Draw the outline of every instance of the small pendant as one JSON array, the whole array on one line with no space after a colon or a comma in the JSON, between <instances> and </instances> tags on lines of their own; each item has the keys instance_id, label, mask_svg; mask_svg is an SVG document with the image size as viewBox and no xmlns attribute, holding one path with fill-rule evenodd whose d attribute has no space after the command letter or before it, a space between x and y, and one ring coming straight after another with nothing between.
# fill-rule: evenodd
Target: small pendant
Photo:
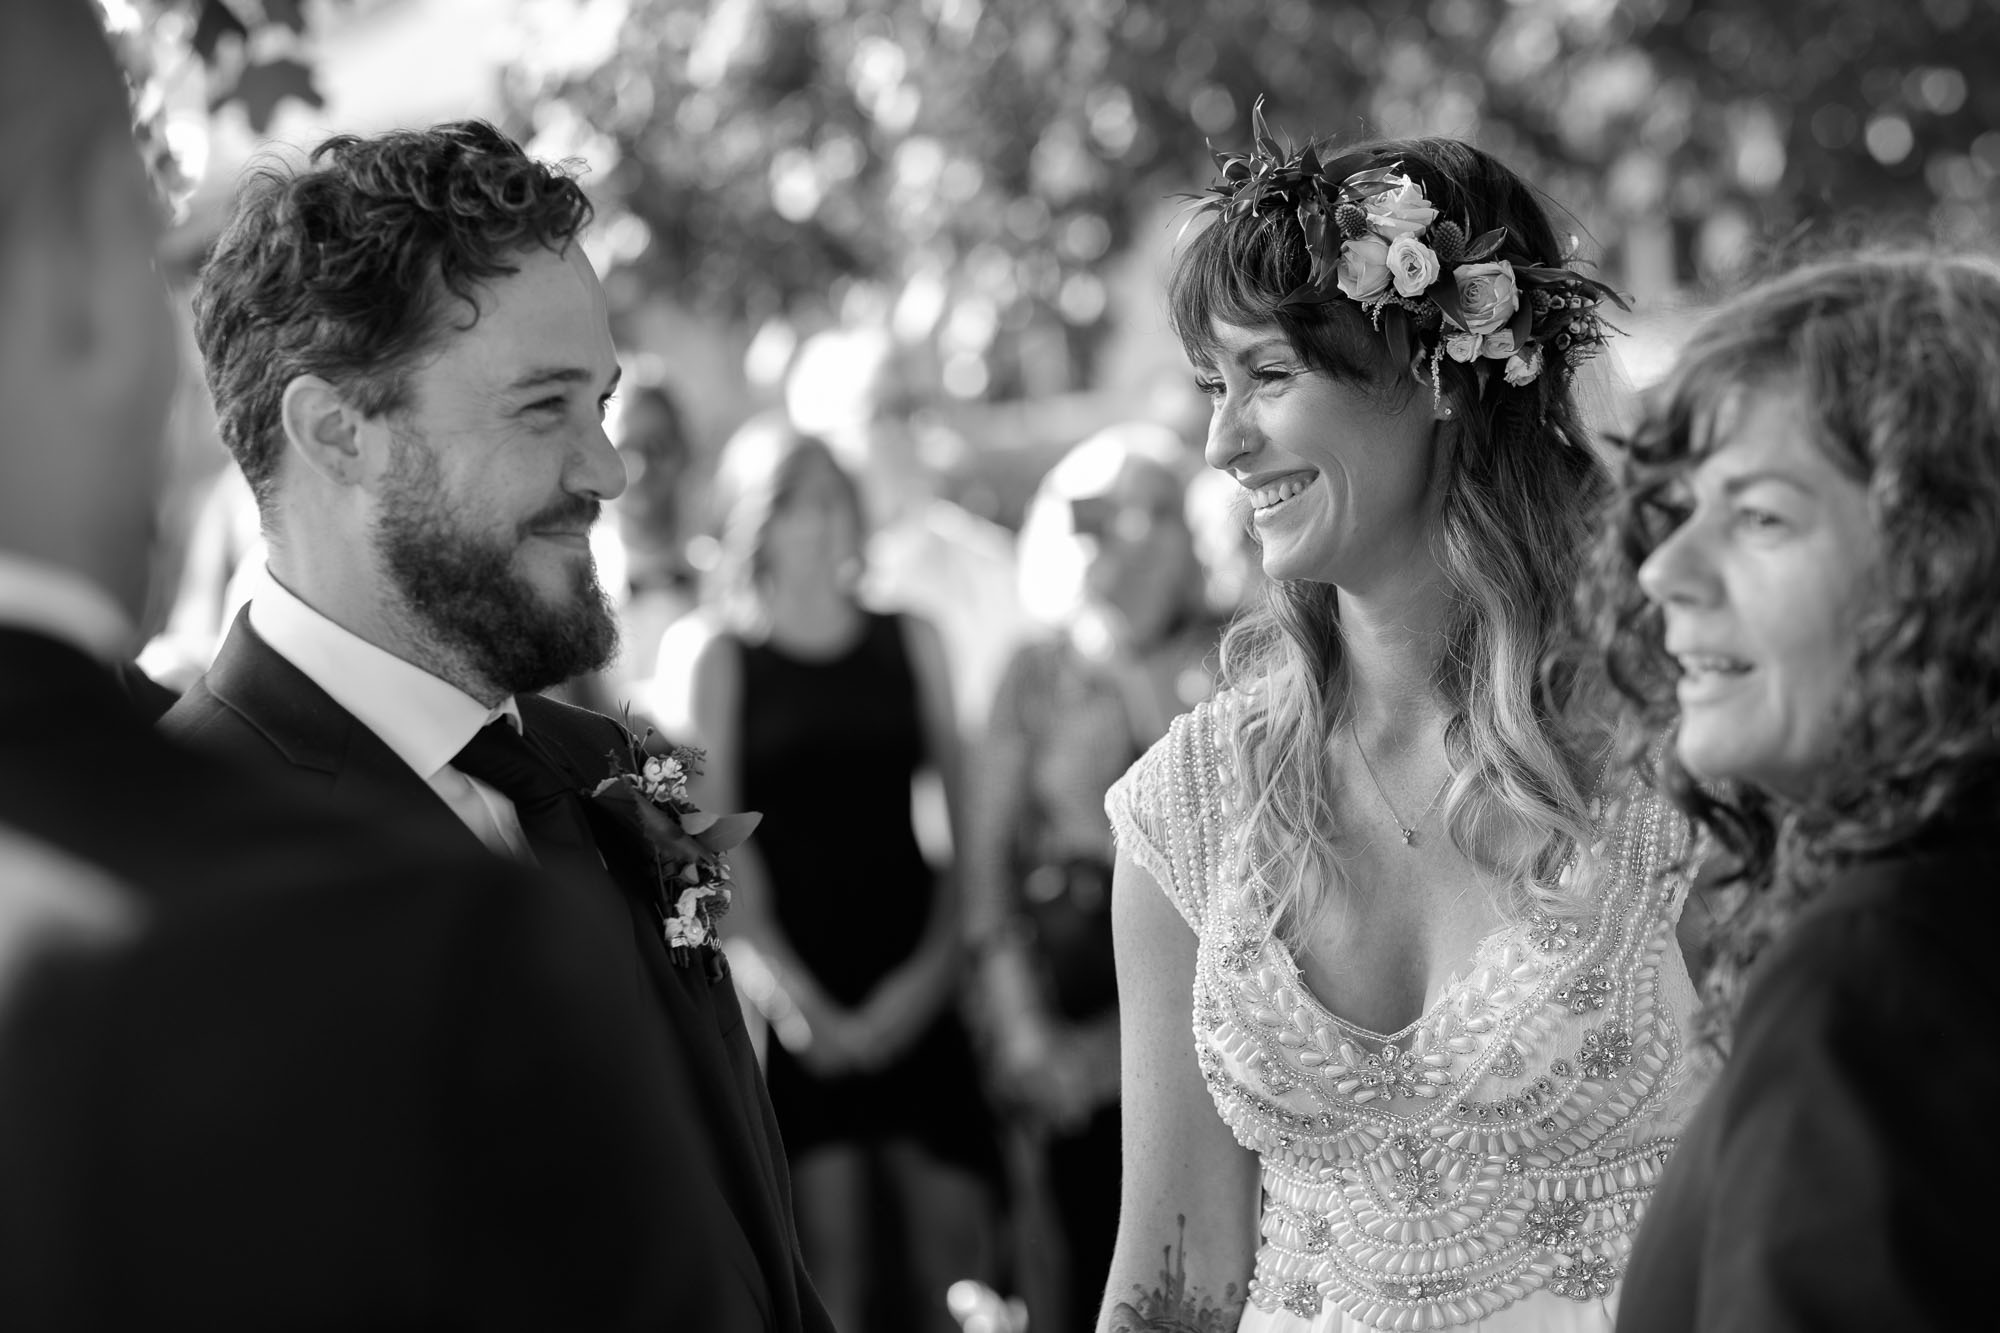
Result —
<instances>
[{"instance_id":1,"label":"small pendant","mask_svg":"<svg viewBox=\"0 0 2000 1333\"><path fill-rule=\"evenodd\" d=\"M1399 826L1402 841L1406 846L1412 844L1415 834L1415 830L1411 828Z\"/></svg>"}]
</instances>

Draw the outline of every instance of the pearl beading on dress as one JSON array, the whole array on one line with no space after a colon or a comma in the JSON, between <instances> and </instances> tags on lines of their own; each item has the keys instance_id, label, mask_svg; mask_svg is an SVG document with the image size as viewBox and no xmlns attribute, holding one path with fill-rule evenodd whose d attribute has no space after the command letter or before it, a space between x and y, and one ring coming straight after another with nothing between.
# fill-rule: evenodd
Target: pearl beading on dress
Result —
<instances>
[{"instance_id":1,"label":"pearl beading on dress","mask_svg":"<svg viewBox=\"0 0 2000 1333\"><path fill-rule=\"evenodd\" d=\"M1366 1327L1418 1330L1472 1322L1542 1289L1570 1300L1598 1300L1616 1286L1644 1205L1696 1096L1682 1050L1686 1013L1665 1002L1661 967L1682 968L1673 931L1686 882L1666 872L1685 849L1686 826L1636 783L1601 821L1600 882L1578 917L1536 913L1489 936L1434 1006L1403 1034L1374 1034L1343 1021L1316 1002L1258 900L1239 881L1247 835L1225 744L1236 701L1225 693L1180 719L1106 800L1121 846L1156 877L1200 936L1191 1012L1198 1064L1224 1122L1261 1158L1265 1201L1251 1300L1311 1319L1329 1302Z\"/></svg>"}]
</instances>

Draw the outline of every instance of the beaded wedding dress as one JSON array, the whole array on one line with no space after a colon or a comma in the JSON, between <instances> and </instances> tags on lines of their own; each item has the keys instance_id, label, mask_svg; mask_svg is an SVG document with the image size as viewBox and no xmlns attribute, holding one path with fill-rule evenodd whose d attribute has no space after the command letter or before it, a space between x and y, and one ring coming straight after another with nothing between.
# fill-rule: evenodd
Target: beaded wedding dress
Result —
<instances>
[{"instance_id":1,"label":"beaded wedding dress","mask_svg":"<svg viewBox=\"0 0 2000 1333\"><path fill-rule=\"evenodd\" d=\"M1199 939L1190 1018L1198 1062L1222 1120L1262 1161L1261 1235L1242 1330L1312 1333L1467 1326L1490 1332L1610 1330L1617 1286L1642 1209L1699 1091L1686 1072L1685 1032L1696 1001L1674 934L1686 880L1668 871L1684 850L1685 824L1638 783L1599 813L1601 879L1584 914L1570 919L1537 914L1489 934L1416 1023L1396 1034L1373 1033L1332 1015L1310 994L1286 945L1269 932L1268 911L1234 874L1241 831L1227 743L1238 701L1227 693L1185 715L1112 789L1106 803L1121 848L1159 881Z\"/></svg>"}]
</instances>

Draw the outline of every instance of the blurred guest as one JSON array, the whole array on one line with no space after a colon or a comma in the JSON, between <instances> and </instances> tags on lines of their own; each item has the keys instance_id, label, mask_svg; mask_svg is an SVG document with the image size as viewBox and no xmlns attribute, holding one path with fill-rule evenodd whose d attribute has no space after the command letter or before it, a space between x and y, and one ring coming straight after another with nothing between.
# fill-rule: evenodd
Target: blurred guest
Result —
<instances>
[{"instance_id":1,"label":"blurred guest","mask_svg":"<svg viewBox=\"0 0 2000 1333\"><path fill-rule=\"evenodd\" d=\"M1080 1333L1092 1327L1116 1235L1120 1172L1118 1021L1109 892L1114 845L1102 801L1112 782L1164 733L1171 718L1208 695L1206 658L1216 645L1219 624L1204 612L1202 574L1183 513L1185 480L1195 460L1166 427L1131 422L1108 429L1073 448L1044 478L1026 513L1020 545L1022 597L1046 629L1017 649L1007 667L969 786L975 796L964 863L973 918L967 934L981 945L982 1015L992 1030L996 1086L1033 1155L1023 1193L1050 1190L1054 1216L1027 1228L1018 1261L1030 1291L1042 1266L1061 1270L1055 1308L1034 1310L1037 1328Z\"/></svg>"},{"instance_id":2,"label":"blurred guest","mask_svg":"<svg viewBox=\"0 0 2000 1333\"><path fill-rule=\"evenodd\" d=\"M906 611L937 626L944 642L961 731L970 737L984 725L999 675L1025 626L1017 591L1012 539L1005 529L943 498L919 426L920 396L909 353L879 328L820 332L802 346L787 378L784 400L794 426L825 441L860 484L872 523L866 562L869 598L877 604Z\"/></svg>"},{"instance_id":3,"label":"blurred guest","mask_svg":"<svg viewBox=\"0 0 2000 1333\"><path fill-rule=\"evenodd\" d=\"M695 608L694 571L687 558L688 516L695 512L692 448L678 404L663 386L649 384L624 387L607 423L627 477L626 490L612 503L615 524L598 524L591 533L600 580L613 601L619 627L617 655L604 668L573 679L560 692L566 701L614 715L635 702L656 668L665 632Z\"/></svg>"},{"instance_id":4,"label":"blurred guest","mask_svg":"<svg viewBox=\"0 0 2000 1333\"><path fill-rule=\"evenodd\" d=\"M921 618L872 612L859 599L866 531L858 489L824 444L769 416L747 423L724 448L715 479L721 552L708 589L685 711L707 751L703 803L761 810L767 832L739 850L732 935L752 952L745 985L771 1022L768 1081L797 1182L798 1217L809 1270L840 1328L953 1328L945 1295L953 1280L986 1277L991 1261L997 1151L968 1036L955 1008L960 917L955 876L927 866L912 827L912 786L921 769L935 772L956 809L959 748L940 636ZM894 1275L902 1290L870 1292L870 1273Z\"/></svg>"},{"instance_id":5,"label":"blurred guest","mask_svg":"<svg viewBox=\"0 0 2000 1333\"><path fill-rule=\"evenodd\" d=\"M1738 904L1723 923L1721 955L1703 1019L1730 1057L1667 1168L1634 1249L1619 1310L1619 1330L1942 1330L1983 1322L1972 1302L1988 1249L1973 1216L2000 1186L2000 1171L1980 1148L2000 1083L1986 1028L1988 950L2000 921L2000 396L2000 268L1990 260L1906 253L1824 261L1751 290L1714 313L1694 336L1629 438L1621 492L1601 547L1595 588L1611 662L1649 729L1673 729L1660 781L1734 856Z\"/></svg>"},{"instance_id":6,"label":"blurred guest","mask_svg":"<svg viewBox=\"0 0 2000 1333\"><path fill-rule=\"evenodd\" d=\"M1203 575L1203 599L1209 616L1224 622L1254 601L1264 585L1261 558L1249 517L1249 505L1241 486L1224 472L1203 467L1188 481L1186 517Z\"/></svg>"},{"instance_id":7,"label":"blurred guest","mask_svg":"<svg viewBox=\"0 0 2000 1333\"><path fill-rule=\"evenodd\" d=\"M166 613L166 623L141 650L137 662L153 677L178 694L208 669L232 621L250 599L267 557L255 500L239 468L226 466L195 490L186 550Z\"/></svg>"},{"instance_id":8,"label":"blurred guest","mask_svg":"<svg viewBox=\"0 0 2000 1333\"><path fill-rule=\"evenodd\" d=\"M658 823L628 800L639 743L612 720L542 697L541 692L609 661L617 632L592 562L588 533L603 503L623 490L626 474L601 424L619 376L604 293L577 239L591 212L580 187L480 121L423 130L327 140L300 169L268 165L251 174L201 275L194 313L222 437L257 497L271 552L266 576L208 671L161 723L168 733L209 753L304 784L320 795L420 820L440 838L560 871L576 898L620 921L621 964L608 969L632 1022L643 1025L661 1068L699 1100L698 1146L714 1188L688 1205L733 1251L713 1275L780 1328L819 1327L824 1319L799 1264L783 1153L705 898L691 902L660 861Z\"/></svg>"},{"instance_id":9,"label":"blurred guest","mask_svg":"<svg viewBox=\"0 0 2000 1333\"><path fill-rule=\"evenodd\" d=\"M0 668L0 1304L9 1333L149 1328L300 1329L772 1327L770 1305L718 1277L749 1259L711 1220L724 1164L710 1160L693 1096L646 1055L609 986L602 927L548 883L389 819L365 824L314 806L266 774L247 775L168 743L128 706L108 665L129 650L144 591L176 345L152 259L158 218L131 140L125 91L89 0L11 0L0 8L0 142L12 183L0 209Z\"/></svg>"},{"instance_id":10,"label":"blurred guest","mask_svg":"<svg viewBox=\"0 0 2000 1333\"><path fill-rule=\"evenodd\" d=\"M622 651L616 667L618 681L628 685L651 676L664 629L695 607L695 573L688 560L689 518L693 512L693 449L682 412L674 398L661 385L641 385L623 391L614 442L627 471L627 487L612 505L625 555L625 578L620 610Z\"/></svg>"}]
</instances>

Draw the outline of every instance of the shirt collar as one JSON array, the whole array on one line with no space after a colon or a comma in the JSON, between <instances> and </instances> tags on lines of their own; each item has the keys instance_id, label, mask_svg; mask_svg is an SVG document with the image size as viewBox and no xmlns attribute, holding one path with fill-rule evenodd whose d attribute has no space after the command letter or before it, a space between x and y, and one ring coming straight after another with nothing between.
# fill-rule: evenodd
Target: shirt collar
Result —
<instances>
[{"instance_id":1,"label":"shirt collar","mask_svg":"<svg viewBox=\"0 0 2000 1333\"><path fill-rule=\"evenodd\" d=\"M112 595L98 584L71 570L0 550L0 625L30 630L55 638L108 663L130 656L136 643L133 621Z\"/></svg>"},{"instance_id":2,"label":"shirt collar","mask_svg":"<svg viewBox=\"0 0 2000 1333\"><path fill-rule=\"evenodd\" d=\"M487 724L504 716L519 734L522 726L518 704L512 696L490 709L450 683L364 639L317 612L267 573L251 602L248 616L255 633L381 739L423 779L430 780Z\"/></svg>"}]
</instances>

